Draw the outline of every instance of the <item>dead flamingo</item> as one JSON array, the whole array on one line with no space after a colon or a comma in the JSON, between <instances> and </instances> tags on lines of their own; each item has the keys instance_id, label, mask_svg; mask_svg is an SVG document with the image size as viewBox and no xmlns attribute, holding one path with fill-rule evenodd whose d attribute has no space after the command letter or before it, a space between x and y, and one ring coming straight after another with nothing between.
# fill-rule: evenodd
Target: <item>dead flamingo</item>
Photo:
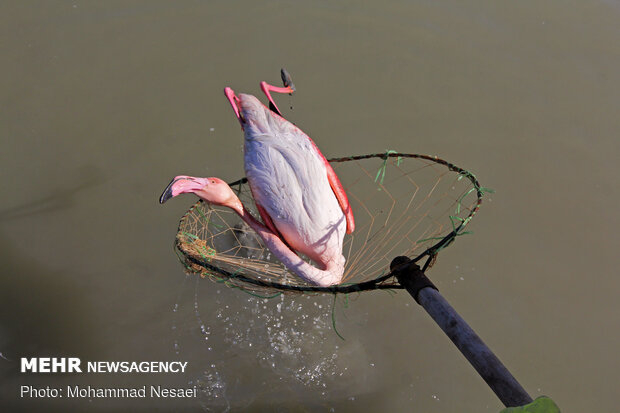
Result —
<instances>
[{"instance_id":1,"label":"dead flamingo","mask_svg":"<svg viewBox=\"0 0 620 413\"><path fill-rule=\"evenodd\" d=\"M261 87L273 105L274 111L266 107L254 96L242 94L238 96L229 88L224 89L245 134L245 171L254 198L265 225L254 219L224 182L217 178L199 178L179 176L173 179L160 198L160 203L181 193L194 193L207 202L231 208L256 231L276 257L292 271L308 282L323 286L338 284L343 276L345 259L342 252L344 234L354 230L354 218L345 193L333 169L311 139L298 128L274 112L279 111L268 92L291 93L293 87L278 88L261 81ZM305 254L321 268L316 268L298 257L297 253Z\"/></svg>"}]
</instances>

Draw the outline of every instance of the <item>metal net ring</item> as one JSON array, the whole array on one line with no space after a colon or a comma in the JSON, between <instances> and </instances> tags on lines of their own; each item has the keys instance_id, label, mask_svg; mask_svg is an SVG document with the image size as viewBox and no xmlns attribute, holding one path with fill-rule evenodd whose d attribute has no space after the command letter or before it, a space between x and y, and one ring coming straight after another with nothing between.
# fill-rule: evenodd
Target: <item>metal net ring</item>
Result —
<instances>
[{"instance_id":1,"label":"metal net ring","mask_svg":"<svg viewBox=\"0 0 620 413\"><path fill-rule=\"evenodd\" d=\"M306 283L273 258L260 239L236 214L225 208L212 206L198 200L181 218L175 240L175 248L180 252L179 257L187 271L253 294L261 295L285 292L292 293L347 293L381 289L397 289L402 288L389 269L390 261L397 256L407 256L415 263L425 258L424 271L433 264L439 252L452 243L457 237L466 233L464 229L479 209L485 189L471 172L435 156L388 151L384 153L328 159L344 186L355 215L356 229L353 234L345 236L343 252L347 260L342 284L326 287L318 287ZM246 179L242 178L229 184L254 216L258 216Z\"/></svg>"}]
</instances>

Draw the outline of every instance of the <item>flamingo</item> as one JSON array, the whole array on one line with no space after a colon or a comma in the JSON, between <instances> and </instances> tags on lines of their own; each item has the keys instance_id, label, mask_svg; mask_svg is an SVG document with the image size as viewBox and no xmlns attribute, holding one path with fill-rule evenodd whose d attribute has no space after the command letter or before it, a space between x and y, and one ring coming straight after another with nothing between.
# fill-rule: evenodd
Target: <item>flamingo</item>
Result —
<instances>
[{"instance_id":1,"label":"flamingo","mask_svg":"<svg viewBox=\"0 0 620 413\"><path fill-rule=\"evenodd\" d=\"M232 106L245 136L244 155L246 176L259 213L264 224L253 217L226 183L218 178L199 178L181 175L174 178L161 196L160 203L183 193L192 193L209 203L230 208L240 216L261 238L265 244L287 268L309 283L321 286L328 286L340 283L344 272L345 259L342 252L344 234L354 231L354 218L345 192L337 176L326 159L312 140L297 127L283 118L269 92L292 93L294 89L291 85L280 88L261 82L261 88L268 98L271 108L267 108L255 96L244 94L236 95L231 88L225 88L225 94ZM319 268L311 265L299 257L298 253L304 254L317 264Z\"/></svg>"}]
</instances>

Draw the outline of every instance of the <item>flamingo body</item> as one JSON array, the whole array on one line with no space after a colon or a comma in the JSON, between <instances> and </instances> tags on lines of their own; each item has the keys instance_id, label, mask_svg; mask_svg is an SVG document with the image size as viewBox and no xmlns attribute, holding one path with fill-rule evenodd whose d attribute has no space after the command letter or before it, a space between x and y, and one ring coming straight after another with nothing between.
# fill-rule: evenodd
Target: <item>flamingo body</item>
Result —
<instances>
[{"instance_id":1,"label":"flamingo body","mask_svg":"<svg viewBox=\"0 0 620 413\"><path fill-rule=\"evenodd\" d=\"M290 85L283 88L274 87L262 82L261 87L267 96L276 113L265 106L254 96L245 94L236 95L232 89L226 87L224 91L244 131L244 159L246 176L258 210L264 224L253 217L225 182L218 178L200 178L182 175L174 178L160 197L161 203L182 193L194 193L206 202L231 208L259 235L265 244L287 268L305 280L315 285L328 286L340 283L343 277L345 260L342 251L344 234L354 231L354 219L347 197L332 167L311 139L297 127L280 116L277 107L271 98L269 92L290 93L295 89ZM313 266L297 255L304 254L319 266Z\"/></svg>"},{"instance_id":2,"label":"flamingo body","mask_svg":"<svg viewBox=\"0 0 620 413\"><path fill-rule=\"evenodd\" d=\"M265 107L257 98L251 95L239 94L240 112L244 120L244 132L245 140L244 149L245 171L255 201L265 210L276 229L292 249L309 257L323 268L334 266L343 268L345 259L342 255L343 238L347 228L346 217L330 185L324 158L307 135L294 125Z\"/></svg>"}]
</instances>

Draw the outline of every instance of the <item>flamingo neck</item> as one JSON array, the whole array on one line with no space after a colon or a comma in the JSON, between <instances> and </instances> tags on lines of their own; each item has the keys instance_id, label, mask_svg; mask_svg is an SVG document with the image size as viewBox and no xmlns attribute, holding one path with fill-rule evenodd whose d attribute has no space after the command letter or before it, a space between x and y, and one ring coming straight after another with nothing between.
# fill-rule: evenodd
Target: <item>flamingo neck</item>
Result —
<instances>
[{"instance_id":1,"label":"flamingo neck","mask_svg":"<svg viewBox=\"0 0 620 413\"><path fill-rule=\"evenodd\" d=\"M290 270L306 281L313 284L325 287L337 284L341 281L344 270L344 264L331 261L328 262L324 270L319 269L309 264L301 258L284 243L280 237L254 218L241 202L237 199L234 203L227 205L237 213L260 237L272 253Z\"/></svg>"}]
</instances>

